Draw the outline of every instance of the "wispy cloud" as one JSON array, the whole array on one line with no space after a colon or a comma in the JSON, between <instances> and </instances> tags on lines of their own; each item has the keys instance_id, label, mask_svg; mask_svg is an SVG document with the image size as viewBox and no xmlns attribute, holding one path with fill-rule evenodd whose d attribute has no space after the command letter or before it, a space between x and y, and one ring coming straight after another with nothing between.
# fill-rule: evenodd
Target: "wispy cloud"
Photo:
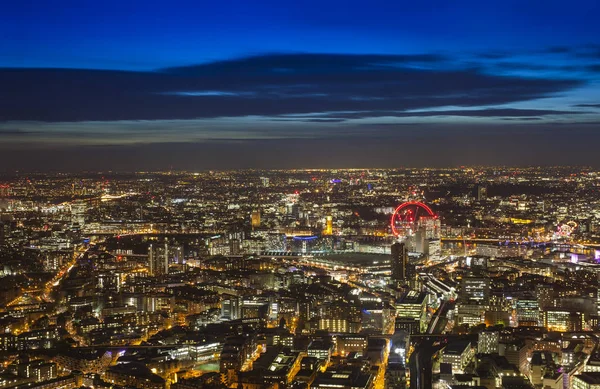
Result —
<instances>
[{"instance_id":1,"label":"wispy cloud","mask_svg":"<svg viewBox=\"0 0 600 389\"><path fill-rule=\"evenodd\" d=\"M572 125L590 129L600 120L593 92L587 94L588 99L569 100L564 96L587 87L597 74L585 67L579 59L575 62L527 61L533 54L492 52L462 57L436 54L410 55L276 54L268 54L190 66L139 72L57 69L0 69L0 138L0 148L6 150L29 147L98 146L223 142L263 142L279 140L335 140L369 142L374 139L388 139L391 143L404 136L428 137L432 134L459 133L483 134L488 128L497 136L508 128L539 130L540 126L551 124ZM535 55L578 58L581 49L551 48ZM529 72L537 73L536 77L525 76Z\"/></svg>"},{"instance_id":2,"label":"wispy cloud","mask_svg":"<svg viewBox=\"0 0 600 389\"><path fill-rule=\"evenodd\" d=\"M126 72L56 69L0 70L0 79L3 89L13 93L0 104L0 120L28 120L57 122L80 121L161 120L247 116L251 115L266 116L319 112L350 111L378 112L437 108L449 105L474 108L515 103L554 96L584 85L586 80L574 78L535 78L491 74L471 67L460 68L447 57L438 55L375 55L273 54L178 68L165 69L155 72Z\"/></svg>"}]
</instances>

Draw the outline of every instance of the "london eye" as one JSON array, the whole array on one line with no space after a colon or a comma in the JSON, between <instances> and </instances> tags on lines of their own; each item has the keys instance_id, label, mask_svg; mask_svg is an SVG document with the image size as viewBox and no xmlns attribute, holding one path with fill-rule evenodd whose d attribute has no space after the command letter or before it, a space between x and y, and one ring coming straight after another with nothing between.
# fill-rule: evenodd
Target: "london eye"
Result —
<instances>
[{"instance_id":1,"label":"london eye","mask_svg":"<svg viewBox=\"0 0 600 389\"><path fill-rule=\"evenodd\" d=\"M433 219L437 218L434 212L424 203L417 201L410 201L403 203L396 208L391 219L391 227L393 235L397 236L406 235L410 235L416 230L419 225L419 222L425 219Z\"/></svg>"}]
</instances>

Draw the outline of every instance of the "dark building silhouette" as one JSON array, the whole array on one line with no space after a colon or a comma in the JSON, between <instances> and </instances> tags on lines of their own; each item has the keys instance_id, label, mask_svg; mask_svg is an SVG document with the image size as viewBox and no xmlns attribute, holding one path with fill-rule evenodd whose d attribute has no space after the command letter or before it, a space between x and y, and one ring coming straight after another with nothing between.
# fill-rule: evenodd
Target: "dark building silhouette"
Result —
<instances>
[{"instance_id":1,"label":"dark building silhouette","mask_svg":"<svg viewBox=\"0 0 600 389\"><path fill-rule=\"evenodd\" d=\"M391 267L391 276L392 282L399 283L403 283L407 281L408 252L407 246L403 243L394 243L391 247L392 262Z\"/></svg>"}]
</instances>

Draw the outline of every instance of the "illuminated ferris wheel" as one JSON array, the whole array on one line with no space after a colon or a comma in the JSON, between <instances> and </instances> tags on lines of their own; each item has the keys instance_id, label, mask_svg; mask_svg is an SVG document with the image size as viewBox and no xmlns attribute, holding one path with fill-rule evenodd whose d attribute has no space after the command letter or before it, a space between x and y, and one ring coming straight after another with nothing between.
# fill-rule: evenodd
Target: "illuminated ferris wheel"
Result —
<instances>
[{"instance_id":1,"label":"illuminated ferris wheel","mask_svg":"<svg viewBox=\"0 0 600 389\"><path fill-rule=\"evenodd\" d=\"M391 220L391 225L392 233L396 236L403 236L412 235L417 229L420 224L425 220L437 219L437 217L433 211L424 203L417 201L408 201L398 206L393 213Z\"/></svg>"},{"instance_id":2,"label":"illuminated ferris wheel","mask_svg":"<svg viewBox=\"0 0 600 389\"><path fill-rule=\"evenodd\" d=\"M556 235L560 237L566 238L571 236L576 229L578 228L578 224L576 222L571 220L572 221L564 222L557 227Z\"/></svg>"}]
</instances>

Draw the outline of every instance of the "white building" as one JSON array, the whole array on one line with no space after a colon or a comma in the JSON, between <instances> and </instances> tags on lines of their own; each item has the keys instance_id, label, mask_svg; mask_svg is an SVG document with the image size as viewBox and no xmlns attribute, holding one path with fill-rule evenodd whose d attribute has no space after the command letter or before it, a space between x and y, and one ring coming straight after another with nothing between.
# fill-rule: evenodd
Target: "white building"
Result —
<instances>
[{"instance_id":1,"label":"white building","mask_svg":"<svg viewBox=\"0 0 600 389\"><path fill-rule=\"evenodd\" d=\"M499 332L495 331L484 331L479 333L478 340L478 353L485 354L494 354L499 353Z\"/></svg>"}]
</instances>

